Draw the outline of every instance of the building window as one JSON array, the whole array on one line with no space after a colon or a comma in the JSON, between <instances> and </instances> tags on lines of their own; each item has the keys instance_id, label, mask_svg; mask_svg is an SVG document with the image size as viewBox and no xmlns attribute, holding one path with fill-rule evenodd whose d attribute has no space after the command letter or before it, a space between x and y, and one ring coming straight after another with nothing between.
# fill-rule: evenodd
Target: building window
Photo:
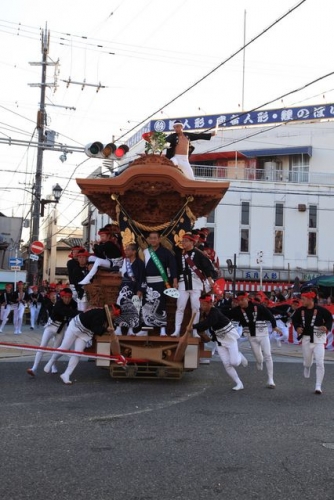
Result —
<instances>
[{"instance_id":1,"label":"building window","mask_svg":"<svg viewBox=\"0 0 334 500\"><path fill-rule=\"evenodd\" d=\"M243 252L249 252L249 229L241 229L241 234L240 247L240 251Z\"/></svg>"},{"instance_id":2,"label":"building window","mask_svg":"<svg viewBox=\"0 0 334 500\"><path fill-rule=\"evenodd\" d=\"M209 235L207 237L207 244L208 244L210 248L214 249L215 241L215 210L214 210L210 212L210 213L207 217L207 223L206 225L207 227L210 231Z\"/></svg>"},{"instance_id":3,"label":"building window","mask_svg":"<svg viewBox=\"0 0 334 500\"><path fill-rule=\"evenodd\" d=\"M308 255L316 255L317 251L317 231L316 233L317 225L317 206L313 205L309 205L309 222L308 243Z\"/></svg>"},{"instance_id":4,"label":"building window","mask_svg":"<svg viewBox=\"0 0 334 500\"><path fill-rule=\"evenodd\" d=\"M290 155L289 178L290 182L305 183L309 182L309 155L299 154L301 155Z\"/></svg>"},{"instance_id":5,"label":"building window","mask_svg":"<svg viewBox=\"0 0 334 500\"><path fill-rule=\"evenodd\" d=\"M284 211L284 207L282 203L276 203L275 208L275 228L274 249L274 253L277 254L282 254L283 252L283 231L282 229L284 220L283 219Z\"/></svg>"},{"instance_id":6,"label":"building window","mask_svg":"<svg viewBox=\"0 0 334 500\"><path fill-rule=\"evenodd\" d=\"M310 204L309 211L309 228L317 228L317 206L311 205Z\"/></svg>"},{"instance_id":7,"label":"building window","mask_svg":"<svg viewBox=\"0 0 334 500\"><path fill-rule=\"evenodd\" d=\"M309 232L308 239L308 255L316 255L316 236L317 236L316 232Z\"/></svg>"},{"instance_id":8,"label":"building window","mask_svg":"<svg viewBox=\"0 0 334 500\"><path fill-rule=\"evenodd\" d=\"M241 224L244 225L249 225L249 202L242 202L241 207Z\"/></svg>"},{"instance_id":9,"label":"building window","mask_svg":"<svg viewBox=\"0 0 334 500\"><path fill-rule=\"evenodd\" d=\"M279 203L277 203L275 207L275 226L278 227L282 227L283 225L283 204Z\"/></svg>"},{"instance_id":10,"label":"building window","mask_svg":"<svg viewBox=\"0 0 334 500\"><path fill-rule=\"evenodd\" d=\"M249 252L249 227L241 227L240 240L240 252ZM249 226L250 214L250 206L249 202L242 202L241 205L241 226Z\"/></svg>"},{"instance_id":11,"label":"building window","mask_svg":"<svg viewBox=\"0 0 334 500\"><path fill-rule=\"evenodd\" d=\"M275 238L274 253L277 254L282 254L283 252L283 231L281 230L275 230Z\"/></svg>"}]
</instances>

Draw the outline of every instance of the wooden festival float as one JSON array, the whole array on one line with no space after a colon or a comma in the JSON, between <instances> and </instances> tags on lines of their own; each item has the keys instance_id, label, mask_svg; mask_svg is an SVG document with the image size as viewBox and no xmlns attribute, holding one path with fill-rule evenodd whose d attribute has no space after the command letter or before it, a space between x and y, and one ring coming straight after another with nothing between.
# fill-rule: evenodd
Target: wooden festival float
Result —
<instances>
[{"instance_id":1,"label":"wooden festival float","mask_svg":"<svg viewBox=\"0 0 334 500\"><path fill-rule=\"evenodd\" d=\"M100 179L76 179L82 192L99 211L109 215L113 221L118 221L124 247L135 240L141 249L146 248L145 236L149 231L156 230L160 232L163 245L172 250L179 248L183 233L190 230L197 218L208 215L217 206L229 187L229 183L224 182L200 181L189 179L165 156L151 154L142 156L134 161L118 176ZM119 378L180 378L185 371L192 371L198 367L199 358L211 355L210 351L204 351L204 345L200 339L191 337L191 310L188 304L182 327L183 334L180 338L160 337L153 328L145 337L105 335L96 338L96 352L100 354L122 354L127 360L127 365L123 367L104 359L97 360L97 365L110 367L111 376ZM116 301L121 281L120 273L99 269L92 283L85 286L90 306L102 306ZM177 300L167 296L168 336L174 331L174 320Z\"/></svg>"}]
</instances>

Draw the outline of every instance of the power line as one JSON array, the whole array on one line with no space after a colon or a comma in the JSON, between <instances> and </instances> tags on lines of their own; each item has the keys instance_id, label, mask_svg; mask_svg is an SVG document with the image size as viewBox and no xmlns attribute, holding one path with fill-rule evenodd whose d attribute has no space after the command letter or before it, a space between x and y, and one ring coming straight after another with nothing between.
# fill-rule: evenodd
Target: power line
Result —
<instances>
[{"instance_id":1,"label":"power line","mask_svg":"<svg viewBox=\"0 0 334 500\"><path fill-rule=\"evenodd\" d=\"M158 113L184 95L198 85L237 55L254 42L266 33L273 27L281 21L304 3L307 0L301 0L297 5L288 11L253 38L236 51L226 59L214 68L208 73L198 80L193 84L157 110L140 122L135 126L122 135L116 140L119 140L123 137L137 128Z\"/></svg>"}]
</instances>

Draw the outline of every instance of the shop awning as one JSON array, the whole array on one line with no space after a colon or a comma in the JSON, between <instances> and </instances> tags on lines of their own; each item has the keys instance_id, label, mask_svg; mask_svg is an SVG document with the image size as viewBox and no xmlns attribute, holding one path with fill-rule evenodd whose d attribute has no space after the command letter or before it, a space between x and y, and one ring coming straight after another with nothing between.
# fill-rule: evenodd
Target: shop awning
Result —
<instances>
[{"instance_id":1,"label":"shop awning","mask_svg":"<svg viewBox=\"0 0 334 500\"><path fill-rule=\"evenodd\" d=\"M228 160L235 160L236 158L240 160L245 159L246 157L242 152L238 151L228 151L226 152L211 152L200 154L191 154L190 159L191 163L223 159Z\"/></svg>"},{"instance_id":2,"label":"shop awning","mask_svg":"<svg viewBox=\"0 0 334 500\"><path fill-rule=\"evenodd\" d=\"M242 150L241 153L249 158L264 157L268 157L285 156L303 154L308 155L310 158L312 155L312 146L297 146L299 147L275 148L266 149L246 150Z\"/></svg>"}]
</instances>

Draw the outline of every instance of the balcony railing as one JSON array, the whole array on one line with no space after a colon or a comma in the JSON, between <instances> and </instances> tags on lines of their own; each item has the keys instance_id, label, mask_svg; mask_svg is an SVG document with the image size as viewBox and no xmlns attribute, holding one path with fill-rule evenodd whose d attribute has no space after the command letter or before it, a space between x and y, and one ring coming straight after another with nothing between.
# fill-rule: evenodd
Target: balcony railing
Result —
<instances>
[{"instance_id":1,"label":"balcony railing","mask_svg":"<svg viewBox=\"0 0 334 500\"><path fill-rule=\"evenodd\" d=\"M192 165L194 171L195 177L199 179L201 178L213 181L232 180L258 181L269 182L280 182L332 185L334 184L334 174L328 173L310 172L308 167L303 167L289 171L277 169L267 169L235 167Z\"/></svg>"}]
</instances>

